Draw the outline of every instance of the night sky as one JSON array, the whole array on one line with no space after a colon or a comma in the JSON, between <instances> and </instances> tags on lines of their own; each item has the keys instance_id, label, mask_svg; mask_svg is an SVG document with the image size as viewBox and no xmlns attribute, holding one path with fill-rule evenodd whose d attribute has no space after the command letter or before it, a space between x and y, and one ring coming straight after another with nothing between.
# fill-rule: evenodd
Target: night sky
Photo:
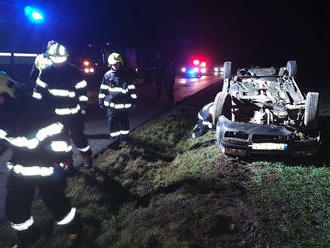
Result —
<instances>
[{"instance_id":1,"label":"night sky","mask_svg":"<svg viewBox=\"0 0 330 248\"><path fill-rule=\"evenodd\" d=\"M7 50L39 52L44 51L46 40L53 39L60 41L66 45L73 54L78 54L87 47L88 43L102 45L108 40L113 47L123 48L128 47L157 50L181 63L193 55L204 56L211 62L219 63L230 59L237 65L261 64L259 65L282 65L289 59L297 59L300 67L309 73L325 73L326 64L330 55L329 50L330 39L329 34L329 10L326 6L325 1L276 1L240 1L236 0L224 1L189 1L185 0L169 1L127 1L123 0L93 1L6 1L0 0L0 27L1 31L0 50ZM48 19L44 24L39 26L28 24L23 13L24 5L29 3L44 9Z\"/></svg>"}]
</instances>

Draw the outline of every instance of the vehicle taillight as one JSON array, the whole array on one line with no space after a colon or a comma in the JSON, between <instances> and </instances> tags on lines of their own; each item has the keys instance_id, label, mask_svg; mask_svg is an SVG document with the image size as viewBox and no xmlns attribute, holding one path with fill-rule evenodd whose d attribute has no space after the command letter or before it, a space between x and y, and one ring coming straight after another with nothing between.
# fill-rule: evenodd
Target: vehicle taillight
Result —
<instances>
[{"instance_id":1,"label":"vehicle taillight","mask_svg":"<svg viewBox=\"0 0 330 248\"><path fill-rule=\"evenodd\" d=\"M93 73L95 72L95 70L92 66L91 68L92 65L90 61L86 60L85 61L84 59L83 64L84 69L83 69L86 74Z\"/></svg>"}]
</instances>

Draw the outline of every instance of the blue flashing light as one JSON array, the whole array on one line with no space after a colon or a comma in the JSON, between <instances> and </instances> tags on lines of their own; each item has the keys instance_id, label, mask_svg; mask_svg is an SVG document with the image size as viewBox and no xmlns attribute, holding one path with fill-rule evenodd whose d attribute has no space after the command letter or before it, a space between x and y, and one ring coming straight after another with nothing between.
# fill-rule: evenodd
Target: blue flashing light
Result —
<instances>
[{"instance_id":1,"label":"blue flashing light","mask_svg":"<svg viewBox=\"0 0 330 248\"><path fill-rule=\"evenodd\" d=\"M44 22L44 15L42 11L36 8L30 6L26 6L24 9L24 12L27 17L29 20L31 22L39 24L43 22Z\"/></svg>"},{"instance_id":2,"label":"blue flashing light","mask_svg":"<svg viewBox=\"0 0 330 248\"><path fill-rule=\"evenodd\" d=\"M42 20L43 18L43 17L40 13L36 12L32 12L32 16L34 20Z\"/></svg>"},{"instance_id":3,"label":"blue flashing light","mask_svg":"<svg viewBox=\"0 0 330 248\"><path fill-rule=\"evenodd\" d=\"M191 75L195 75L196 73L197 72L193 69L192 69L187 72Z\"/></svg>"}]
</instances>

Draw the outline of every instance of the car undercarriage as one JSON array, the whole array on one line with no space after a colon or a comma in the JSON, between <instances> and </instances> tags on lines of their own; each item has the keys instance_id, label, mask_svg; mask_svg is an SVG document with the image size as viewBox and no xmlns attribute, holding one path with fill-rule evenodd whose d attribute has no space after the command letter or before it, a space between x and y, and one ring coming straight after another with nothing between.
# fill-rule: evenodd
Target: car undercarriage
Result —
<instances>
[{"instance_id":1,"label":"car undercarriage","mask_svg":"<svg viewBox=\"0 0 330 248\"><path fill-rule=\"evenodd\" d=\"M243 69L239 69L234 77L225 71L223 90L219 92L215 100L215 104L214 121L217 126L217 139L219 146L226 154L239 155L246 155L249 153L289 153L295 156L304 156L314 154L317 150L320 140L320 134L318 124L319 96L319 92L308 92L306 96L301 92L295 79L296 69L296 61L289 61L286 67L282 67L278 69L271 67L264 68L254 67ZM224 69L231 69L231 62L230 67L225 63Z\"/></svg>"}]
</instances>

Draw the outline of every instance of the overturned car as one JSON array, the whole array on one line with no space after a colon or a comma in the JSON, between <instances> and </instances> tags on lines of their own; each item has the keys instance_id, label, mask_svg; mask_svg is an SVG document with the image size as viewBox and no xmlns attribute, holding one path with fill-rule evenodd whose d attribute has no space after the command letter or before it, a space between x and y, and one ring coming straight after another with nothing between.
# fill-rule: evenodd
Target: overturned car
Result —
<instances>
[{"instance_id":1,"label":"overturned car","mask_svg":"<svg viewBox=\"0 0 330 248\"><path fill-rule=\"evenodd\" d=\"M239 156L245 156L251 154L288 154L296 157L313 155L318 149L320 142L320 134L318 117L319 111L319 92L308 92L306 96L300 90L295 79L297 72L297 65L296 61L288 61L286 66L278 68L271 67L265 68L255 67L239 69L235 75L231 75L231 62L225 62L224 67L224 81L222 91L218 93L215 99L213 121L216 126L216 136L217 142L220 148L225 154Z\"/></svg>"}]
</instances>

